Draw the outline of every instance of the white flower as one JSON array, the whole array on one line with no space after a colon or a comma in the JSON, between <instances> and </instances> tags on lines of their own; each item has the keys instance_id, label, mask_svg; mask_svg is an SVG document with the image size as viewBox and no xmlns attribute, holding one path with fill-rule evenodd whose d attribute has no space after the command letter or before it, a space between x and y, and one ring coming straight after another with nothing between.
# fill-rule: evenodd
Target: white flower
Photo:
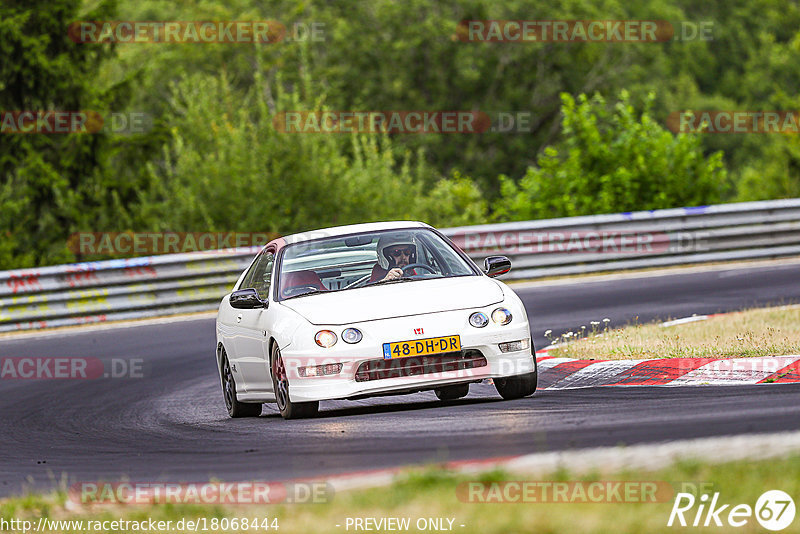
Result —
<instances>
[{"instance_id":1,"label":"white flower","mask_svg":"<svg viewBox=\"0 0 800 534\"><path fill-rule=\"evenodd\" d=\"M552 330L549 329L544 332L544 336L546 337L552 334Z\"/></svg>"}]
</instances>

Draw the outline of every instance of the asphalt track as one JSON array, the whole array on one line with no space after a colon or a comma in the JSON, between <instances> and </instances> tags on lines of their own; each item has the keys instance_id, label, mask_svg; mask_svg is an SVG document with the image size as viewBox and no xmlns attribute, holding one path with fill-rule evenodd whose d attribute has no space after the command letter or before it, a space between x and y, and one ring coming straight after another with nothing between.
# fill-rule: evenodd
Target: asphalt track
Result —
<instances>
[{"instance_id":1,"label":"asphalt track","mask_svg":"<svg viewBox=\"0 0 800 534\"><path fill-rule=\"evenodd\" d=\"M399 466L413 463L506 456L549 450L654 442L701 437L800 429L800 384L714 387L619 387L548 391L540 390L534 398L503 402L490 385L474 384L467 399L441 404L431 392L399 397L322 403L320 416L314 420L283 421L270 404L260 418L232 420L225 413L213 359L214 335L213 320L206 319L31 338L0 339L0 357L49 357L142 358L144 378L81 380L0 380L0 495L16 494L27 488L45 489L64 482L127 479L141 481L203 481L213 477L225 480L275 480ZM754 306L800 302L800 263L660 276L518 288L529 312L536 347L544 346L546 328L558 333L610 317L612 326L633 320L646 321L728 311Z\"/></svg>"}]
</instances>

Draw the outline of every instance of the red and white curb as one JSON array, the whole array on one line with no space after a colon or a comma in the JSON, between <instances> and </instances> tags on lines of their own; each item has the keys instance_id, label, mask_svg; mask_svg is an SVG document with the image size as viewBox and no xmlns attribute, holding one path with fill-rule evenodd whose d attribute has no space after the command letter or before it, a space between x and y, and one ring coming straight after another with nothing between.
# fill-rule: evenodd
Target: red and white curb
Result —
<instances>
[{"instance_id":1,"label":"red and white curb","mask_svg":"<svg viewBox=\"0 0 800 534\"><path fill-rule=\"evenodd\" d=\"M552 344L536 352L539 372L539 389L567 389L602 386L627 386L740 385L766 383L800 383L800 355L785 356L744 358L664 358L641 360L588 360L550 357L548 352L564 345ZM695 315L661 323L661 327L670 327L709 319L713 317L742 312L728 312L708 315ZM580 338L569 343L579 342L588 338Z\"/></svg>"},{"instance_id":2,"label":"red and white curb","mask_svg":"<svg viewBox=\"0 0 800 534\"><path fill-rule=\"evenodd\" d=\"M791 383L800 382L800 355L728 359L718 358L665 358L642 360L583 360L545 356L537 357L538 362L540 389L566 389L603 386L673 386L696 385L735 385L769 383Z\"/></svg>"}]
</instances>

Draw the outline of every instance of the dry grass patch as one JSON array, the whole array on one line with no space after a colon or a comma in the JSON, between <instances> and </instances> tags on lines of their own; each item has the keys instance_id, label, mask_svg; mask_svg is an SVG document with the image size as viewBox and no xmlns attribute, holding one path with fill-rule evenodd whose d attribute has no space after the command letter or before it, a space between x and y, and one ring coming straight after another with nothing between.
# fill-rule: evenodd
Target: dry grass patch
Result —
<instances>
[{"instance_id":1,"label":"dry grass patch","mask_svg":"<svg viewBox=\"0 0 800 534\"><path fill-rule=\"evenodd\" d=\"M712 317L706 320L666 327L659 324L631 325L618 329L567 336L554 340L560 342L560 347L549 352L549 356L585 359L630 359L699 357L728 358L791 355L800 354L800 306L755 309ZM595 330L601 323L594 323Z\"/></svg>"}]
</instances>

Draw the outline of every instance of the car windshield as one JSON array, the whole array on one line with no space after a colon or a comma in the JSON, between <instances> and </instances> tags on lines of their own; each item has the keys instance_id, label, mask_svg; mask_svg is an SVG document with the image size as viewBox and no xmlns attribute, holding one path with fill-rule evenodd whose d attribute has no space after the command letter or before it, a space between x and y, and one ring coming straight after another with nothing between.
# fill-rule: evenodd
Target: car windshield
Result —
<instances>
[{"instance_id":1,"label":"car windshield","mask_svg":"<svg viewBox=\"0 0 800 534\"><path fill-rule=\"evenodd\" d=\"M278 279L278 300L313 294L386 284L450 277L478 275L473 267L447 242L436 233L428 229L406 229L375 232L321 239L289 245L284 252Z\"/></svg>"}]
</instances>

